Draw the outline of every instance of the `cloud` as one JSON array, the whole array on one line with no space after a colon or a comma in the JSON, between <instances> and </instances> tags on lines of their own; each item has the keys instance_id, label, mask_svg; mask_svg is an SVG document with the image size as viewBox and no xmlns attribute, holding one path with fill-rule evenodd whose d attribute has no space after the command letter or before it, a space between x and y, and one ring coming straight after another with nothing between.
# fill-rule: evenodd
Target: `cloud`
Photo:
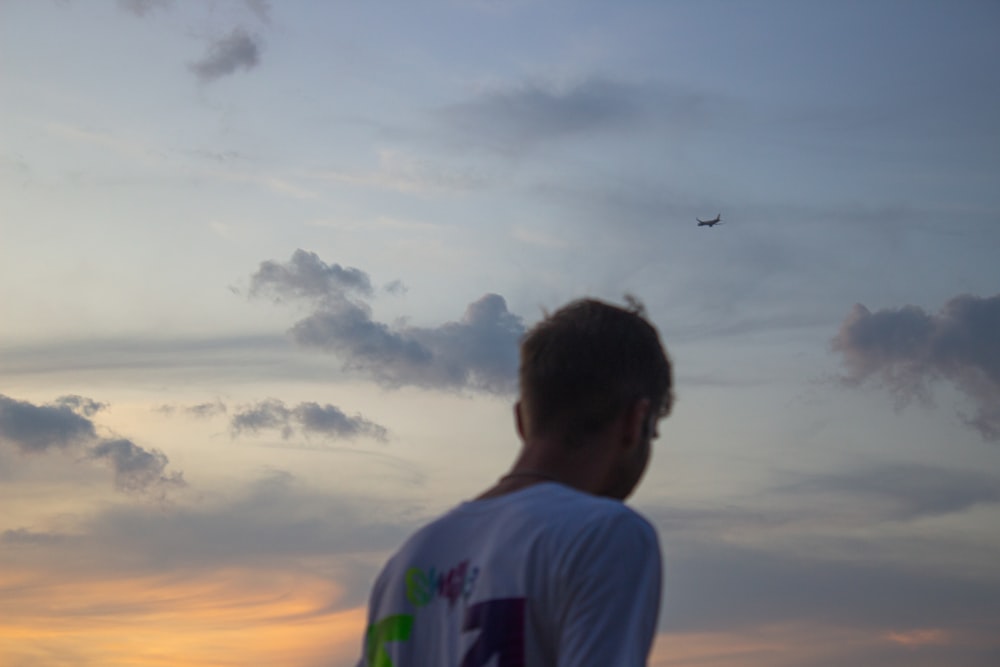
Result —
<instances>
[{"instance_id":1,"label":"cloud","mask_svg":"<svg viewBox=\"0 0 1000 667\"><path fill-rule=\"evenodd\" d=\"M561 88L553 85L538 83L528 83L485 93L471 101L450 106L443 110L443 117L450 127L483 143L497 147L526 145L539 141L576 133L591 132L601 128L624 125L635 118L639 111L636 88L620 82L593 79L574 85Z\"/></svg>"},{"instance_id":2,"label":"cloud","mask_svg":"<svg viewBox=\"0 0 1000 667\"><path fill-rule=\"evenodd\" d=\"M716 502L707 507L650 507L649 516L661 530L666 568L663 628L671 632L726 632L800 622L887 633L909 628L940 628L959 631L1000 615L1000 584L995 537L986 527L992 525L1000 500L1000 480L996 475L911 464L895 464L795 479L773 490L778 494L744 498L732 505ZM973 510L965 516L936 522L910 522ZM954 528L962 524L973 527L968 534Z\"/></svg>"},{"instance_id":3,"label":"cloud","mask_svg":"<svg viewBox=\"0 0 1000 667\"><path fill-rule=\"evenodd\" d=\"M402 295L408 292L407 286L400 280L396 279L387 283L383 286L383 290L388 293L394 295Z\"/></svg>"},{"instance_id":4,"label":"cloud","mask_svg":"<svg viewBox=\"0 0 1000 667\"><path fill-rule=\"evenodd\" d=\"M69 408L88 417L92 416L101 410L106 408L107 404L98 402L88 398L77 395L66 395L56 399L55 404L59 406L64 406Z\"/></svg>"},{"instance_id":5,"label":"cloud","mask_svg":"<svg viewBox=\"0 0 1000 667\"><path fill-rule=\"evenodd\" d=\"M281 336L240 335L209 338L153 338L139 337L93 338L11 346L4 347L0 356L0 376L75 371L81 370L121 374L146 374L154 368L165 372L179 371L188 377L195 372L203 372L217 378L221 374L230 372L243 377L277 370L277 366L292 365L294 360L288 359L288 341Z\"/></svg>"},{"instance_id":6,"label":"cloud","mask_svg":"<svg viewBox=\"0 0 1000 667\"><path fill-rule=\"evenodd\" d=\"M11 545L57 546L68 542L67 536L56 533L51 533L34 531L23 528L9 529L0 534L0 543Z\"/></svg>"},{"instance_id":7,"label":"cloud","mask_svg":"<svg viewBox=\"0 0 1000 667\"><path fill-rule=\"evenodd\" d=\"M469 389L500 393L512 391L516 380L518 343L525 330L523 320L507 310L506 301L498 294L487 294L468 306L461 320L433 327L391 326L373 319L371 307L361 297L371 295L371 282L364 271L325 264L315 254L297 250L288 263L263 262L259 271L251 277L251 296L269 292L279 296L303 298L313 305L313 313L295 323L290 330L293 340L301 346L323 350L337 356L345 368L362 374L386 386L410 385L446 389Z\"/></svg>"},{"instance_id":8,"label":"cloud","mask_svg":"<svg viewBox=\"0 0 1000 667\"><path fill-rule=\"evenodd\" d=\"M660 124L669 133L699 128L709 118L734 114L732 100L685 87L657 82L637 82L600 77L593 77L564 85L547 81L527 81L485 90L468 100L439 109L438 122L453 143L467 151L469 146L479 146L504 154L516 153L544 143L571 137L591 137L599 133L613 131L631 131L639 126Z\"/></svg>"},{"instance_id":9,"label":"cloud","mask_svg":"<svg viewBox=\"0 0 1000 667\"><path fill-rule=\"evenodd\" d=\"M469 191L483 187L488 181L487 177L474 168L464 166L454 167L435 160L414 156L398 150L380 150L379 155L379 166L375 169L331 169L316 173L317 177L331 182L387 189L410 193L428 194Z\"/></svg>"},{"instance_id":10,"label":"cloud","mask_svg":"<svg viewBox=\"0 0 1000 667\"><path fill-rule=\"evenodd\" d=\"M833 349L842 355L849 383L858 384L874 379L888 389L902 406L914 399L930 401L930 384L945 379L978 404L976 415L962 418L986 440L1000 440L1000 303L1000 295L984 298L962 295L949 300L936 316L916 306L908 305L898 309L884 309L873 313L861 304L856 304L833 340Z\"/></svg>"},{"instance_id":11,"label":"cloud","mask_svg":"<svg viewBox=\"0 0 1000 667\"><path fill-rule=\"evenodd\" d=\"M118 4L120 8L139 17L143 17L156 10L169 8L173 4L173 0L118 0Z\"/></svg>"},{"instance_id":12,"label":"cloud","mask_svg":"<svg viewBox=\"0 0 1000 667\"><path fill-rule=\"evenodd\" d=\"M84 515L85 510L52 519L57 528L19 527L0 532L0 629L19 640L0 644L0 655L13 654L16 664L39 664L40 657L60 657L59 664L135 664L137 656L178 664L220 664L235 660L250 664L316 665L353 664L342 653L355 654L364 629L364 606L369 588L386 553L397 547L414 528L413 519L400 516L408 511L378 498L347 498L309 487L287 473L275 472L222 497L207 493L192 503L157 505L118 502L103 504L97 512ZM38 635L37 628L56 625L71 629L61 641ZM135 627L142 644L121 641L121 627ZM94 617L108 630L94 640ZM316 631L301 632L304 623Z\"/></svg>"},{"instance_id":13,"label":"cloud","mask_svg":"<svg viewBox=\"0 0 1000 667\"><path fill-rule=\"evenodd\" d=\"M959 627L983 618L996 618L1000 610L1000 587L994 578L979 579L949 570L938 571L892 562L866 562L785 551L771 551L720 542L686 542L677 539L666 545L665 598L668 602L661 625L672 632L728 630L796 621L812 621L850 627L891 630L900 627Z\"/></svg>"},{"instance_id":14,"label":"cloud","mask_svg":"<svg viewBox=\"0 0 1000 667\"><path fill-rule=\"evenodd\" d=\"M817 476L789 485L786 489L801 494L831 493L837 496L868 503L867 516L876 521L888 519L904 520L962 512L980 504L1000 503L1000 477L978 473L964 472L916 464L894 464L836 474ZM869 506L872 500L890 504L883 513Z\"/></svg>"},{"instance_id":15,"label":"cloud","mask_svg":"<svg viewBox=\"0 0 1000 667\"><path fill-rule=\"evenodd\" d=\"M369 578L380 563L371 560L371 554L395 549L416 526L414 513L377 499L348 498L310 487L290 473L274 470L239 489L234 495L206 495L195 504L156 505L117 502L92 515L60 521L63 530L45 531L25 527L6 530L0 537L4 542L24 546L31 562L80 571L105 572L145 571L156 572L251 566L267 563L287 567L304 559L317 559L323 569L334 559L345 556L363 575L344 580L344 584L355 592L349 604L363 603ZM0 550L0 569L14 554Z\"/></svg>"},{"instance_id":16,"label":"cloud","mask_svg":"<svg viewBox=\"0 0 1000 667\"><path fill-rule=\"evenodd\" d=\"M316 433L328 435L334 437L343 437L350 438L359 435L366 435L381 440L386 438L387 432L385 428L358 415L348 416L338 408L329 404L323 405L313 402L304 402L293 409L293 415L305 433Z\"/></svg>"},{"instance_id":17,"label":"cloud","mask_svg":"<svg viewBox=\"0 0 1000 667\"><path fill-rule=\"evenodd\" d=\"M282 264L272 261L263 261L251 280L250 295L255 296L269 292L280 298L311 298L323 300L344 298L353 291L364 296L370 296L373 291L369 276L364 272L354 267L344 268L337 264L327 265L314 253L298 249L293 254L289 262Z\"/></svg>"},{"instance_id":18,"label":"cloud","mask_svg":"<svg viewBox=\"0 0 1000 667\"><path fill-rule=\"evenodd\" d=\"M153 409L167 416L172 416L179 410L189 416L199 419L207 419L227 412L228 408L222 401L217 399L216 401L184 406L165 404L159 406Z\"/></svg>"},{"instance_id":19,"label":"cloud","mask_svg":"<svg viewBox=\"0 0 1000 667\"><path fill-rule=\"evenodd\" d=\"M99 439L94 423L88 418L107 405L75 394L61 397L51 404L41 406L0 395L0 442L9 441L23 454L42 453L51 450L84 450L84 460L107 461L114 472L115 485L120 491L135 492L161 491L168 487L184 485L182 473L176 472L166 475L164 471L169 462L167 456L157 450L148 451L125 438Z\"/></svg>"},{"instance_id":20,"label":"cloud","mask_svg":"<svg viewBox=\"0 0 1000 667\"><path fill-rule=\"evenodd\" d=\"M206 418L226 413L227 409L225 404L218 400L214 402L208 402L186 407L184 411L188 414L198 418Z\"/></svg>"},{"instance_id":21,"label":"cloud","mask_svg":"<svg viewBox=\"0 0 1000 667\"><path fill-rule=\"evenodd\" d=\"M266 0L244 0L246 5L250 10L262 23L269 24L271 8L270 3Z\"/></svg>"},{"instance_id":22,"label":"cloud","mask_svg":"<svg viewBox=\"0 0 1000 667\"><path fill-rule=\"evenodd\" d=\"M235 28L230 34L217 40L210 45L207 53L201 60L190 65L190 69L195 73L202 82L206 83L234 73L240 68L248 70L258 65L260 50L260 39L249 34L241 28Z\"/></svg>"},{"instance_id":23,"label":"cloud","mask_svg":"<svg viewBox=\"0 0 1000 667\"><path fill-rule=\"evenodd\" d=\"M52 449L65 449L94 439L96 435L93 423L86 417L74 411L75 403L83 403L85 409L90 409L91 405L101 405L80 397L63 397L52 404L39 406L25 401L19 401L0 394L0 441L7 441L13 444L23 453L33 453L42 452Z\"/></svg>"},{"instance_id":24,"label":"cloud","mask_svg":"<svg viewBox=\"0 0 1000 667\"><path fill-rule=\"evenodd\" d=\"M165 476L164 471L168 463L168 458L158 450L148 451L126 439L104 440L90 449L88 456L93 459L107 461L114 472L116 489L129 492L145 492L157 488L176 486L185 486L182 473L175 472Z\"/></svg>"},{"instance_id":25,"label":"cloud","mask_svg":"<svg viewBox=\"0 0 1000 667\"><path fill-rule=\"evenodd\" d=\"M335 406L329 404L323 405L313 402L304 402L292 408L288 408L283 402L275 399L269 399L241 409L231 418L231 427L234 434L264 430L280 430L283 438L288 439L293 435L296 426L306 435L316 434L337 439L349 439L361 436L382 440L386 440L388 432L386 428L359 415L349 416Z\"/></svg>"}]
</instances>

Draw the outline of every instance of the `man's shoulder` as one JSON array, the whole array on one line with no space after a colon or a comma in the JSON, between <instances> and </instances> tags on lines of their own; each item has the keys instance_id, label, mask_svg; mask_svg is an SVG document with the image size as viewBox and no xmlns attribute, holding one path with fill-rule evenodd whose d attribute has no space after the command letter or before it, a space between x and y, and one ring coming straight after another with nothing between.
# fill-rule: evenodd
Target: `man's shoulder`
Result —
<instances>
[{"instance_id":1,"label":"man's shoulder","mask_svg":"<svg viewBox=\"0 0 1000 667\"><path fill-rule=\"evenodd\" d=\"M649 525L648 521L636 510L619 500L587 493L559 484L539 485L540 496L537 500L538 504L544 507L549 507L555 513L568 513L569 515L591 520L632 521Z\"/></svg>"},{"instance_id":2,"label":"man's shoulder","mask_svg":"<svg viewBox=\"0 0 1000 667\"><path fill-rule=\"evenodd\" d=\"M599 539L612 533L635 533L656 540L655 530L650 522L637 511L621 501L587 493L556 483L544 483L497 499L494 517L512 516L522 521L531 532L539 531L574 541L578 539Z\"/></svg>"},{"instance_id":3,"label":"man's shoulder","mask_svg":"<svg viewBox=\"0 0 1000 667\"><path fill-rule=\"evenodd\" d=\"M538 540L545 543L572 544L582 545L632 535L631 541L658 542L654 527L644 516L621 501L586 493L558 483L543 483L499 497L463 502L419 528L405 542L401 551L409 553L447 549L449 542L467 540L469 535L475 535L475 542L486 541L490 535L503 539L516 537L519 544L523 544Z\"/></svg>"}]
</instances>

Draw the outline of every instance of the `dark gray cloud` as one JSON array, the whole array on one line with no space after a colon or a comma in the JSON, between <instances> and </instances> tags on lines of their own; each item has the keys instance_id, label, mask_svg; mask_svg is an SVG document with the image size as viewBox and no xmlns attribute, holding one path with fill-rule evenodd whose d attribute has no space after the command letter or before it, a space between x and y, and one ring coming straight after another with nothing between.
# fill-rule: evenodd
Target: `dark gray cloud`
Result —
<instances>
[{"instance_id":1,"label":"dark gray cloud","mask_svg":"<svg viewBox=\"0 0 1000 667\"><path fill-rule=\"evenodd\" d=\"M387 436L387 431L384 427L364 418L359 415L349 416L338 408L329 404L323 405L313 402L305 402L300 404L293 409L293 414L300 427L304 432L321 434L341 438L349 438L361 435L372 437L379 440L385 440Z\"/></svg>"},{"instance_id":2,"label":"dark gray cloud","mask_svg":"<svg viewBox=\"0 0 1000 667\"><path fill-rule=\"evenodd\" d=\"M139 17L143 17L154 11L168 8L173 4L173 0L118 0L119 7L132 14Z\"/></svg>"},{"instance_id":3,"label":"dark gray cloud","mask_svg":"<svg viewBox=\"0 0 1000 667\"><path fill-rule=\"evenodd\" d=\"M227 412L227 406L220 400L184 406L165 404L153 409L165 415L171 416L179 411L186 415L200 419L207 419Z\"/></svg>"},{"instance_id":4,"label":"dark gray cloud","mask_svg":"<svg viewBox=\"0 0 1000 667\"><path fill-rule=\"evenodd\" d=\"M231 75L241 68L248 70L256 66L259 61L261 47L260 38L251 35L241 28L236 28L226 36L215 41L210 45L206 54L202 59L190 65L190 68L202 82L210 82L227 75Z\"/></svg>"},{"instance_id":5,"label":"dark gray cloud","mask_svg":"<svg viewBox=\"0 0 1000 667\"><path fill-rule=\"evenodd\" d=\"M218 400L218 401L202 403L186 407L184 411L188 414L198 418L208 418L220 414L224 414L228 411L225 404Z\"/></svg>"},{"instance_id":6,"label":"dark gray cloud","mask_svg":"<svg viewBox=\"0 0 1000 667\"><path fill-rule=\"evenodd\" d=\"M100 442L91 448L88 454L89 458L107 462L114 472L115 486L121 491L142 493L156 491L162 491L170 487L186 486L181 472L165 473L169 460L160 450L147 450L126 439L113 439Z\"/></svg>"},{"instance_id":7,"label":"dark gray cloud","mask_svg":"<svg viewBox=\"0 0 1000 667\"><path fill-rule=\"evenodd\" d=\"M874 379L890 391L902 406L914 399L930 401L930 384L940 380L947 380L977 404L976 414L962 418L986 440L1000 440L1000 295L984 298L963 294L948 301L937 316L915 306L880 310L873 313L861 304L856 304L833 341L833 349L841 354L847 370L846 380L856 385Z\"/></svg>"},{"instance_id":8,"label":"dark gray cloud","mask_svg":"<svg viewBox=\"0 0 1000 667\"><path fill-rule=\"evenodd\" d=\"M304 435L317 435L339 439L351 439L357 437L368 437L384 441L389 433L386 428L359 415L349 416L337 407L330 404L323 405L313 402L304 402L290 408L281 401L274 399L270 399L239 409L231 418L231 427L234 434L249 432L255 433L262 430L279 430L283 438L288 439L294 434L297 428Z\"/></svg>"},{"instance_id":9,"label":"dark gray cloud","mask_svg":"<svg viewBox=\"0 0 1000 667\"><path fill-rule=\"evenodd\" d=\"M64 450L85 451L84 459L106 461L113 471L116 489L131 492L162 492L165 488L185 485L180 472L164 473L169 461L165 454L157 450L147 451L129 440L121 438L100 440L93 422L88 418L107 405L79 395L62 396L51 404L41 406L0 395L0 442L11 442L21 454L40 453L52 450Z\"/></svg>"},{"instance_id":10,"label":"dark gray cloud","mask_svg":"<svg viewBox=\"0 0 1000 667\"><path fill-rule=\"evenodd\" d=\"M0 395L0 440L12 443L23 453L42 452L52 449L64 449L85 443L97 437L94 426L90 419L74 410L81 404L85 410L101 404L80 397L64 397L49 405L37 405Z\"/></svg>"},{"instance_id":11,"label":"dark gray cloud","mask_svg":"<svg viewBox=\"0 0 1000 667\"><path fill-rule=\"evenodd\" d=\"M262 430L281 430L282 437L287 439L292 436L293 430L291 424L291 412L282 402L275 399L270 399L238 410L231 420L231 427L235 435L248 431L255 433Z\"/></svg>"},{"instance_id":12,"label":"dark gray cloud","mask_svg":"<svg viewBox=\"0 0 1000 667\"><path fill-rule=\"evenodd\" d=\"M391 326L373 319L371 307L361 297L371 295L371 281L363 271L323 263L315 254L298 250L287 264L264 262L251 279L251 296L265 293L302 298L312 303L315 312L292 325L289 333L300 346L320 349L335 354L345 367L387 386L411 385L449 389L470 389L499 393L512 391L516 380L518 343L525 330L523 320L507 310L506 301L498 294L487 294L469 305L461 320L433 327Z\"/></svg>"},{"instance_id":13,"label":"dark gray cloud","mask_svg":"<svg viewBox=\"0 0 1000 667\"><path fill-rule=\"evenodd\" d=\"M412 385L450 389L466 388L501 393L512 390L516 379L517 345L525 330L521 319L507 311L505 299L495 294L488 294L468 305L463 319L431 328L401 326L395 329L372 319L370 310L365 304L345 303L332 308L323 308L295 324L290 331L293 339L302 346L319 348L337 355L343 360L345 367L366 375L386 386Z\"/></svg>"},{"instance_id":14,"label":"dark gray cloud","mask_svg":"<svg viewBox=\"0 0 1000 667\"><path fill-rule=\"evenodd\" d=\"M417 373L419 368L431 366L434 354L418 341L402 332L391 329L387 324L375 321L367 304L345 302L337 304L327 304L313 314L296 323L290 331L294 340L302 346L318 348L334 353L344 360L345 367L369 372L388 381L394 376Z\"/></svg>"},{"instance_id":15,"label":"dark gray cloud","mask_svg":"<svg viewBox=\"0 0 1000 667\"><path fill-rule=\"evenodd\" d=\"M108 404L97 402L92 399L76 395L66 395L56 399L55 404L59 406L64 406L87 417L89 417L106 408Z\"/></svg>"},{"instance_id":16,"label":"dark gray cloud","mask_svg":"<svg viewBox=\"0 0 1000 667\"><path fill-rule=\"evenodd\" d=\"M353 293L369 297L373 292L369 276L359 269L352 267L345 268L336 263L329 265L325 263L314 253L298 249L287 263L280 263L273 261L264 261L251 278L250 295L272 294L277 298L298 298L315 299L320 301L341 300Z\"/></svg>"}]
</instances>

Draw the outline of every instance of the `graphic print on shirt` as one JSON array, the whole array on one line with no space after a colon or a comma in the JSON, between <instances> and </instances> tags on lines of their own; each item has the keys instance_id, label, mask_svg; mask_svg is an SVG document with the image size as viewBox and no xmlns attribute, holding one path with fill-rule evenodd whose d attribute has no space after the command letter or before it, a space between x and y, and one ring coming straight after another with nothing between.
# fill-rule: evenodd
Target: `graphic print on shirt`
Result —
<instances>
[{"instance_id":1,"label":"graphic print on shirt","mask_svg":"<svg viewBox=\"0 0 1000 667\"><path fill-rule=\"evenodd\" d=\"M410 603L417 607L421 607L431 602L437 596L447 599L451 608L460 596L467 601L479 573L479 567L471 567L467 559L445 572L437 573L434 567L426 571L416 567L409 568L406 572L406 596Z\"/></svg>"},{"instance_id":2,"label":"graphic print on shirt","mask_svg":"<svg viewBox=\"0 0 1000 667\"><path fill-rule=\"evenodd\" d=\"M426 570L416 567L407 568L405 575L405 599L417 609L416 614L396 614L379 619L368 628L365 661L369 667L407 667L407 665L394 665L386 645L395 642L407 642L414 632L419 632L421 618L420 609L433 602L436 598L447 601L450 610L460 598L468 602L480 570L465 560L445 571L438 572L434 566ZM497 667L525 667L525 597L515 598L500 598L479 602L464 609L461 628L462 633L478 633L457 667L484 667L490 662ZM424 620L432 622L432 616Z\"/></svg>"}]
</instances>

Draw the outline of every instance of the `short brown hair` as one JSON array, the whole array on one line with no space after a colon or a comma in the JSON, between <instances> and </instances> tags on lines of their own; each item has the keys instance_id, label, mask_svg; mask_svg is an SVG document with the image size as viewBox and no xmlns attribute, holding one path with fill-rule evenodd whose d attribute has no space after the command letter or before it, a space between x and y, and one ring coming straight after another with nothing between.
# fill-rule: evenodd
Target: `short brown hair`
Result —
<instances>
[{"instance_id":1,"label":"short brown hair","mask_svg":"<svg viewBox=\"0 0 1000 667\"><path fill-rule=\"evenodd\" d=\"M624 308L590 298L576 300L547 316L525 335L521 342L519 378L522 406L526 409L530 430L541 434L558 422L566 423L573 437L598 431L638 399L648 399L660 417L668 415L673 402L671 365L656 329L645 317L645 309L637 299L627 295L628 307Z\"/></svg>"}]
</instances>

